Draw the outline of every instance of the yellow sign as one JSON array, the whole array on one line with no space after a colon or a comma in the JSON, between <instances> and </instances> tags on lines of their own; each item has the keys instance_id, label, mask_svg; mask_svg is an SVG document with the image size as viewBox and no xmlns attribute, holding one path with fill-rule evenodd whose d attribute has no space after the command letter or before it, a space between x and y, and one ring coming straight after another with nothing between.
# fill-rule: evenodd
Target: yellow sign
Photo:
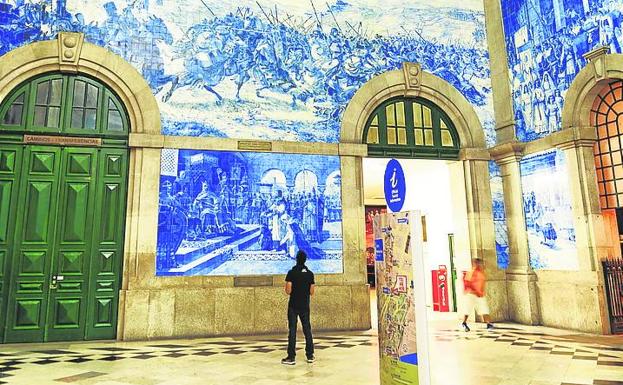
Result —
<instances>
[{"instance_id":1,"label":"yellow sign","mask_svg":"<svg viewBox=\"0 0 623 385\"><path fill-rule=\"evenodd\" d=\"M34 135L24 135L23 142L27 144L43 144L54 145L77 146L101 146L102 142L101 138L79 137L54 136Z\"/></svg>"},{"instance_id":2,"label":"yellow sign","mask_svg":"<svg viewBox=\"0 0 623 385\"><path fill-rule=\"evenodd\" d=\"M256 141L238 141L238 150L255 151L272 151L272 143L270 142Z\"/></svg>"}]
</instances>

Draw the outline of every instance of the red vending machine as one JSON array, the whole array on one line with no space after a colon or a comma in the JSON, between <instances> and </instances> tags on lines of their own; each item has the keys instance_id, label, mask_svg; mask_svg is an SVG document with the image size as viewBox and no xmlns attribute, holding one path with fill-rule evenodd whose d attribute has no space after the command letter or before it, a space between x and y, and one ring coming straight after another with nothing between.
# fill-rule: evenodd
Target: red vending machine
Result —
<instances>
[{"instance_id":1,"label":"red vending machine","mask_svg":"<svg viewBox=\"0 0 623 385\"><path fill-rule=\"evenodd\" d=\"M444 265L440 265L438 270L432 270L432 283L433 307L434 311L443 312L449 312L449 304L448 281L448 276L447 267Z\"/></svg>"}]
</instances>

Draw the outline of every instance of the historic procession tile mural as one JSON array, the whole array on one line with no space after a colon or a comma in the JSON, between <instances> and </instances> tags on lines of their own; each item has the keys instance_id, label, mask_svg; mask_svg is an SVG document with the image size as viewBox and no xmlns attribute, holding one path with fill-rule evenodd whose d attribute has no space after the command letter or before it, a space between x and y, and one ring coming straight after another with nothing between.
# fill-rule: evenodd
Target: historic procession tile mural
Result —
<instances>
[{"instance_id":1,"label":"historic procession tile mural","mask_svg":"<svg viewBox=\"0 0 623 385\"><path fill-rule=\"evenodd\" d=\"M166 149L162 151L156 274L161 275L247 275L284 274L293 266L297 250L305 250L308 256L308 266L316 273L342 273L342 224L340 158L331 156L227 152Z\"/></svg>"},{"instance_id":2,"label":"historic procession tile mural","mask_svg":"<svg viewBox=\"0 0 623 385\"><path fill-rule=\"evenodd\" d=\"M622 23L623 1L619 0L502 0L502 9L515 111L518 139L527 141L539 138L561 129L561 119L564 97L577 73L586 65L584 54L600 46L609 47L611 53L623 53L623 27Z\"/></svg>"},{"instance_id":3,"label":"historic procession tile mural","mask_svg":"<svg viewBox=\"0 0 623 385\"><path fill-rule=\"evenodd\" d=\"M175 1L171 0L0 0L0 54L30 42L54 38L59 30L85 32L87 41L108 48L132 64L149 83L159 103L163 122L163 133L168 135L211 136L276 140L338 142L341 117L344 109L356 91L374 76L387 71L401 68L403 62L419 62L428 71L450 82L474 105L486 130L489 146L495 142L488 54L486 48L483 4L476 0L417 0L406 3L401 0L332 0L328 2L275 0L225 2L216 0Z\"/></svg>"},{"instance_id":4,"label":"historic procession tile mural","mask_svg":"<svg viewBox=\"0 0 623 385\"><path fill-rule=\"evenodd\" d=\"M560 270L577 270L579 266L576 245L567 166L564 151L554 150L525 157L520 164L525 217L528 236L528 243L531 267L535 269Z\"/></svg>"},{"instance_id":5,"label":"historic procession tile mural","mask_svg":"<svg viewBox=\"0 0 623 385\"><path fill-rule=\"evenodd\" d=\"M490 161L489 164L490 180L490 184L492 196L492 202L495 236L495 240L498 268L505 269L509 266L508 239L508 232L506 218L503 190L503 185L500 168L494 161Z\"/></svg>"}]
</instances>

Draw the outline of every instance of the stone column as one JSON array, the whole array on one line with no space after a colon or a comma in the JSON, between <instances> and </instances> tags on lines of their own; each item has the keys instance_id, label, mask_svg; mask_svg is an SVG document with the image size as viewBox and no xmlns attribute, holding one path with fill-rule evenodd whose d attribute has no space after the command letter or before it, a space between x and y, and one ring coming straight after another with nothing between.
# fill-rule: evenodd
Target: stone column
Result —
<instances>
[{"instance_id":1,"label":"stone column","mask_svg":"<svg viewBox=\"0 0 623 385\"><path fill-rule=\"evenodd\" d=\"M540 317L535 272L530 268L528 242L524 212L520 168L520 163L523 153L523 144L516 142L499 146L491 151L501 169L507 225L508 229L509 253L510 264L506 272L509 307L509 318L514 321L531 325L540 324Z\"/></svg>"},{"instance_id":2,"label":"stone column","mask_svg":"<svg viewBox=\"0 0 623 385\"><path fill-rule=\"evenodd\" d=\"M493 320L504 320L508 318L508 305L506 291L506 280L504 271L498 269L495 242L495 231L494 227L488 163L490 159L487 149L463 149L461 155L461 162L462 172L464 176L470 250L472 258L480 258L484 261L487 274L487 297L490 304ZM453 177L459 176L455 168L451 168Z\"/></svg>"}]
</instances>

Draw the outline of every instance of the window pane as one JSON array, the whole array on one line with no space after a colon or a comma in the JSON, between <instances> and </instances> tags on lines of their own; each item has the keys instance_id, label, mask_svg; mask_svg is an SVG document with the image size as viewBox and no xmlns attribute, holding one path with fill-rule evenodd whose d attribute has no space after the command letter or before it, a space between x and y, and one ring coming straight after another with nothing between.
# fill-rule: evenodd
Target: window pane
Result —
<instances>
[{"instance_id":1,"label":"window pane","mask_svg":"<svg viewBox=\"0 0 623 385\"><path fill-rule=\"evenodd\" d=\"M387 134L388 144L396 144L396 132L394 128L388 128L387 130Z\"/></svg>"},{"instance_id":2,"label":"window pane","mask_svg":"<svg viewBox=\"0 0 623 385\"><path fill-rule=\"evenodd\" d=\"M371 123L371 126L378 126L378 113L374 118ZM116 111L116 108L112 101L110 99L109 102L109 109L115 109Z\"/></svg>"},{"instance_id":3,"label":"window pane","mask_svg":"<svg viewBox=\"0 0 623 385\"><path fill-rule=\"evenodd\" d=\"M447 127L447 126L442 118L440 121L440 126L442 129L446 129Z\"/></svg>"},{"instance_id":4,"label":"window pane","mask_svg":"<svg viewBox=\"0 0 623 385\"><path fill-rule=\"evenodd\" d=\"M378 127L374 126L370 126L368 131L367 142L369 144L377 144L379 143L378 132ZM111 114L115 112L114 111L110 111L112 112L109 112L109 129L113 129L111 127L111 118L110 120Z\"/></svg>"},{"instance_id":5,"label":"window pane","mask_svg":"<svg viewBox=\"0 0 623 385\"><path fill-rule=\"evenodd\" d=\"M24 104L24 101L25 95L23 92L20 96L15 99L14 104Z\"/></svg>"},{"instance_id":6,"label":"window pane","mask_svg":"<svg viewBox=\"0 0 623 385\"><path fill-rule=\"evenodd\" d=\"M88 84L87 86L87 90L86 107L96 108L97 107L97 103L98 93L99 92L98 88L92 85Z\"/></svg>"},{"instance_id":7,"label":"window pane","mask_svg":"<svg viewBox=\"0 0 623 385\"><path fill-rule=\"evenodd\" d=\"M423 130L421 129L416 129L415 132L415 144L418 146L423 146L424 144L423 134Z\"/></svg>"},{"instance_id":8,"label":"window pane","mask_svg":"<svg viewBox=\"0 0 623 385\"><path fill-rule=\"evenodd\" d=\"M428 128L432 127L432 115L431 111L428 107L424 106L421 107L423 107L424 125L425 128Z\"/></svg>"},{"instance_id":9,"label":"window pane","mask_svg":"<svg viewBox=\"0 0 623 385\"><path fill-rule=\"evenodd\" d=\"M453 140L451 135L449 131L447 130L442 130L441 132L441 136L442 146L447 147L453 147Z\"/></svg>"},{"instance_id":10,"label":"window pane","mask_svg":"<svg viewBox=\"0 0 623 385\"><path fill-rule=\"evenodd\" d=\"M386 107L386 113L387 125L390 126L395 126L396 122L395 117L395 104L391 104Z\"/></svg>"},{"instance_id":11,"label":"window pane","mask_svg":"<svg viewBox=\"0 0 623 385\"><path fill-rule=\"evenodd\" d=\"M48 101L49 83L49 81L44 81L46 82L39 83L37 87L36 104L41 105L46 105Z\"/></svg>"},{"instance_id":12,"label":"window pane","mask_svg":"<svg viewBox=\"0 0 623 385\"><path fill-rule=\"evenodd\" d=\"M84 106L85 96L85 82L78 80L76 80L74 84L74 89L73 106L76 107L80 107Z\"/></svg>"},{"instance_id":13,"label":"window pane","mask_svg":"<svg viewBox=\"0 0 623 385\"><path fill-rule=\"evenodd\" d=\"M123 131L123 123L121 115L119 111L109 111L108 116L108 130L113 131ZM378 143L378 128L375 127L374 130L371 126L368 136L370 139L370 132L374 131L375 138L376 142L368 142L371 143Z\"/></svg>"},{"instance_id":14,"label":"window pane","mask_svg":"<svg viewBox=\"0 0 623 385\"><path fill-rule=\"evenodd\" d=\"M111 110L117 110L117 108L113 101L109 97L108 104L108 108ZM371 124L374 125L378 125L378 113L373 120Z\"/></svg>"},{"instance_id":15,"label":"window pane","mask_svg":"<svg viewBox=\"0 0 623 385\"><path fill-rule=\"evenodd\" d=\"M428 129L424 130L425 141L425 145L428 146L433 146L433 131Z\"/></svg>"},{"instance_id":16,"label":"window pane","mask_svg":"<svg viewBox=\"0 0 623 385\"><path fill-rule=\"evenodd\" d=\"M406 133L406 129L404 128L398 128L398 144L402 145L406 145L407 144Z\"/></svg>"},{"instance_id":17,"label":"window pane","mask_svg":"<svg viewBox=\"0 0 623 385\"><path fill-rule=\"evenodd\" d=\"M55 79L51 81L51 91L50 100L49 104L52 105L56 106L60 106L61 102L62 88L62 79Z\"/></svg>"},{"instance_id":18,"label":"window pane","mask_svg":"<svg viewBox=\"0 0 623 385\"><path fill-rule=\"evenodd\" d=\"M94 109L88 109L86 110L85 111L85 115L84 128L89 129L95 129L96 123L96 110Z\"/></svg>"},{"instance_id":19,"label":"window pane","mask_svg":"<svg viewBox=\"0 0 623 385\"><path fill-rule=\"evenodd\" d=\"M83 128L83 120L84 110L81 108L74 108L72 109L71 128Z\"/></svg>"},{"instance_id":20,"label":"window pane","mask_svg":"<svg viewBox=\"0 0 623 385\"><path fill-rule=\"evenodd\" d=\"M12 125L21 125L22 119L23 105L14 103L15 104L11 105L7 111L3 120L3 124Z\"/></svg>"},{"instance_id":21,"label":"window pane","mask_svg":"<svg viewBox=\"0 0 623 385\"><path fill-rule=\"evenodd\" d=\"M396 104L396 105L397 125L400 126L404 127L405 125L405 115L404 102L400 102Z\"/></svg>"},{"instance_id":22,"label":"window pane","mask_svg":"<svg viewBox=\"0 0 623 385\"><path fill-rule=\"evenodd\" d=\"M47 109L46 107L36 106L35 108L34 125L37 126L41 127L45 126L45 122Z\"/></svg>"},{"instance_id":23,"label":"window pane","mask_svg":"<svg viewBox=\"0 0 623 385\"><path fill-rule=\"evenodd\" d=\"M50 107L48 110L48 114L47 127L54 128L59 128L60 118L60 107Z\"/></svg>"},{"instance_id":24,"label":"window pane","mask_svg":"<svg viewBox=\"0 0 623 385\"><path fill-rule=\"evenodd\" d=\"M418 103L413 102L413 106L414 126L417 127L422 127L422 106Z\"/></svg>"}]
</instances>

